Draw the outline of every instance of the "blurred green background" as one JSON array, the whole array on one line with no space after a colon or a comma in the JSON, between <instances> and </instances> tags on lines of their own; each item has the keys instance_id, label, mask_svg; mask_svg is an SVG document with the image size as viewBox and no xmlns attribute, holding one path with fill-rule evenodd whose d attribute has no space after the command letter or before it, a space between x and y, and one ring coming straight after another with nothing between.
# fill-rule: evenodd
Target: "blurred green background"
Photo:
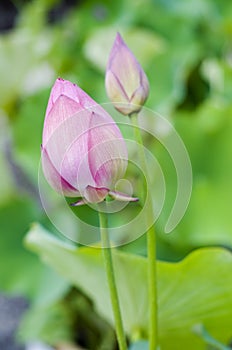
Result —
<instances>
[{"instance_id":1,"label":"blurred green background","mask_svg":"<svg viewBox=\"0 0 232 350\"><path fill-rule=\"evenodd\" d=\"M198 247L215 246L232 247L231 199L232 195L232 99L232 2L225 0L162 0L74 1L42 0L16 1L1 1L0 8L0 174L0 288L4 293L27 296L33 305L48 304L65 297L69 301L69 285L23 246L23 239L32 222L38 221L57 235L59 234L47 218L40 202L37 181L42 129L46 106L51 87L58 76L75 82L99 103L108 102L104 87L104 74L108 55L117 31L119 31L143 67L150 81L151 90L146 106L162 114L173 124L186 145L191 160L193 172L193 190L191 200L185 216L174 232L168 235L163 233L164 225L175 197L176 189L176 179L175 170L164 148L154 140L147 138L146 142L159 161L165 176L167 191L164 208L157 224L158 246L158 259L176 262ZM145 238L141 237L121 250L146 255ZM53 315L61 314L66 325L67 307L57 304ZM47 335L42 332L44 340L60 337L60 333ZM90 307L90 302L83 295L85 307ZM115 112L114 116L119 122L121 117ZM70 293L80 293L73 289Z\"/></svg>"}]
</instances>

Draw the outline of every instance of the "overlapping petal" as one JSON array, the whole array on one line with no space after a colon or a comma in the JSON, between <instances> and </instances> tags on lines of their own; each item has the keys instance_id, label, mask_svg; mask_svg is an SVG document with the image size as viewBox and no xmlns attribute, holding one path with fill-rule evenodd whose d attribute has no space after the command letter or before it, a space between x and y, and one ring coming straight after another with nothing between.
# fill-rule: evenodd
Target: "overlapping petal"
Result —
<instances>
[{"instance_id":1,"label":"overlapping petal","mask_svg":"<svg viewBox=\"0 0 232 350\"><path fill-rule=\"evenodd\" d=\"M106 73L105 83L108 96L116 108L123 114L128 115L134 112L138 112L146 100L149 93L149 83L145 73L133 54L123 40L119 33L117 35L109 57Z\"/></svg>"},{"instance_id":2,"label":"overlapping petal","mask_svg":"<svg viewBox=\"0 0 232 350\"><path fill-rule=\"evenodd\" d=\"M58 172L53 165L47 154L46 150L42 148L41 151L41 158L44 174L47 180L50 185L55 191L68 197L76 197L80 195L79 191L70 185Z\"/></svg>"},{"instance_id":3,"label":"overlapping petal","mask_svg":"<svg viewBox=\"0 0 232 350\"><path fill-rule=\"evenodd\" d=\"M78 87L69 82L59 79L56 82L52 90L48 105L44 124L43 137L43 142L42 163L45 176L54 189L69 196L79 195L91 202L97 202L103 200L109 191L119 179L123 176L127 166L127 149L123 138L119 129L109 114Z\"/></svg>"}]
</instances>

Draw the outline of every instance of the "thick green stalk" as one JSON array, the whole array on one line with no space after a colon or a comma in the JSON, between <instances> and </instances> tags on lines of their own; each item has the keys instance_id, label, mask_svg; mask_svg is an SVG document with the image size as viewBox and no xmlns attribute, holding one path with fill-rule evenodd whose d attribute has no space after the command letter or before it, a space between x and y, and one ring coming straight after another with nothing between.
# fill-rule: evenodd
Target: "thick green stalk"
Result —
<instances>
[{"instance_id":1,"label":"thick green stalk","mask_svg":"<svg viewBox=\"0 0 232 350\"><path fill-rule=\"evenodd\" d=\"M118 295L117 290L114 272L112 257L108 232L108 221L107 214L102 212L99 209L98 215L99 213L99 219L101 235L103 256L104 258L108 282L110 294L112 307L114 316L116 333L117 338L120 350L127 350L127 346L125 334L123 327L122 319L121 314Z\"/></svg>"},{"instance_id":2,"label":"thick green stalk","mask_svg":"<svg viewBox=\"0 0 232 350\"><path fill-rule=\"evenodd\" d=\"M155 229L154 225L151 225L146 233L147 235L147 243L148 265L148 278L149 300L149 350L156 350L158 346L158 341L157 337L158 333L157 310L157 290L156 257L156 242ZM138 117L135 113L130 116L133 125L134 131L134 137L139 146L138 149L140 161L141 166L145 176L147 183L147 206L148 210L146 212L148 226L153 220L153 205L151 196L150 191L150 186L149 175L146 158L144 150L143 142L140 129L138 123Z\"/></svg>"}]
</instances>

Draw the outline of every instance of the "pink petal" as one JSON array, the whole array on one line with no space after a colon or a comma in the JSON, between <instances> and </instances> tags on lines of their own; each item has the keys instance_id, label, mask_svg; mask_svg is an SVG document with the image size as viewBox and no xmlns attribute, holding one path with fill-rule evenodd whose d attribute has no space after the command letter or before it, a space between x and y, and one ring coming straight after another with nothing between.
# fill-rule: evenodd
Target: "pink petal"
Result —
<instances>
[{"instance_id":1,"label":"pink petal","mask_svg":"<svg viewBox=\"0 0 232 350\"><path fill-rule=\"evenodd\" d=\"M95 101L80 88L77 85L70 82L61 78L58 78L55 83L51 91L50 98L49 98L45 119L48 116L55 103L60 96L63 95L71 99L76 102L79 107L80 110L84 108L84 109L92 107L97 105Z\"/></svg>"},{"instance_id":2,"label":"pink petal","mask_svg":"<svg viewBox=\"0 0 232 350\"><path fill-rule=\"evenodd\" d=\"M127 46L118 32L110 55L109 62L107 70L113 71L112 72L117 77L124 89L129 99L130 99L134 91L139 87L140 83L140 75L141 67L140 65L131 51Z\"/></svg>"},{"instance_id":3,"label":"pink petal","mask_svg":"<svg viewBox=\"0 0 232 350\"><path fill-rule=\"evenodd\" d=\"M43 132L43 146L45 146L48 141L53 137L54 132L61 126L63 125L66 120L79 111L82 110L82 107L72 99L68 97L65 95L60 95L56 100L52 107L52 108L45 118Z\"/></svg>"},{"instance_id":4,"label":"pink petal","mask_svg":"<svg viewBox=\"0 0 232 350\"><path fill-rule=\"evenodd\" d=\"M74 207L86 205L88 203L85 199L81 199L77 201L70 204L70 206L76 206Z\"/></svg>"},{"instance_id":5,"label":"pink petal","mask_svg":"<svg viewBox=\"0 0 232 350\"><path fill-rule=\"evenodd\" d=\"M42 152L41 156L43 171L46 179L52 188L59 193L65 196L70 197L76 197L80 195L81 194L62 177L59 174L53 165L47 154L46 150L42 148Z\"/></svg>"},{"instance_id":6,"label":"pink petal","mask_svg":"<svg viewBox=\"0 0 232 350\"><path fill-rule=\"evenodd\" d=\"M52 90L48 105L44 124L43 137L43 146L46 151L44 163L49 160L48 165L43 166L45 173L54 188L61 192L63 191L63 187L73 196L73 190L85 200L96 202L103 200L108 192L108 187L114 185L117 180L122 177L126 169L128 156L126 146L119 129L109 114L76 85L58 78ZM58 186L53 182L58 181Z\"/></svg>"},{"instance_id":7,"label":"pink petal","mask_svg":"<svg viewBox=\"0 0 232 350\"><path fill-rule=\"evenodd\" d=\"M97 187L105 187L110 188L124 175L127 165L128 154L125 142L117 126L110 116L107 117L93 113L89 130L89 138L88 142L89 146L89 166Z\"/></svg>"},{"instance_id":8,"label":"pink petal","mask_svg":"<svg viewBox=\"0 0 232 350\"><path fill-rule=\"evenodd\" d=\"M96 185L91 174L88 163L88 133L91 116L91 112L82 109L77 113L75 113L76 107L77 106L76 102L65 96L59 96L45 122L44 131L44 146L56 169L63 178L74 187L81 191L88 185Z\"/></svg>"},{"instance_id":9,"label":"pink petal","mask_svg":"<svg viewBox=\"0 0 232 350\"><path fill-rule=\"evenodd\" d=\"M132 96L131 101L131 103L135 105L134 107L134 111L136 111L136 105L138 112L141 108L141 104L142 106L146 100L147 96L147 93L141 85L134 93Z\"/></svg>"},{"instance_id":10,"label":"pink petal","mask_svg":"<svg viewBox=\"0 0 232 350\"><path fill-rule=\"evenodd\" d=\"M121 102L125 103L129 102L129 97L128 97L126 92L125 92L124 88L118 79L115 75L111 70L107 70L106 75L105 83L107 91L108 94L113 101ZM120 90L120 95L119 93Z\"/></svg>"},{"instance_id":11,"label":"pink petal","mask_svg":"<svg viewBox=\"0 0 232 350\"><path fill-rule=\"evenodd\" d=\"M109 191L107 188L96 188L89 186L85 189L84 194L84 196L88 202L93 203L98 203L104 200L104 199L107 195Z\"/></svg>"},{"instance_id":12,"label":"pink petal","mask_svg":"<svg viewBox=\"0 0 232 350\"><path fill-rule=\"evenodd\" d=\"M109 191L109 195L114 199L120 201L131 202L135 202L139 201L139 198L135 197L132 197L128 195L121 192L115 191Z\"/></svg>"}]
</instances>

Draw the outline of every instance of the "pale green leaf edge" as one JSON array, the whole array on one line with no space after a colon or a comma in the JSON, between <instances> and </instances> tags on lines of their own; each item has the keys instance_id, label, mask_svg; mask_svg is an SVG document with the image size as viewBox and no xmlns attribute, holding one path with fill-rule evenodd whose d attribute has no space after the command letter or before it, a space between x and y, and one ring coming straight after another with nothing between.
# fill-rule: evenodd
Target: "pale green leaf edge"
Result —
<instances>
[{"instance_id":1,"label":"pale green leaf edge","mask_svg":"<svg viewBox=\"0 0 232 350\"><path fill-rule=\"evenodd\" d=\"M202 248L193 252L180 262L176 263L158 261L159 323L159 332L161 349L169 350L179 350L187 346L189 350L205 349L204 343L191 331L194 325L200 323L204 324L213 336L223 342L228 342L232 334L230 323L232 316L232 254L224 248ZM43 261L54 268L70 282L80 288L90 297L94 300L98 312L109 321L113 323L112 313L101 251L98 247L94 248L84 247L79 248L54 237L39 225L34 225L28 234L25 241L28 248L39 254ZM148 312L149 308L147 294L147 258L126 253L113 249L113 257L124 323L127 332L132 339L134 334L141 333L145 339L147 336Z\"/></svg>"}]
</instances>

